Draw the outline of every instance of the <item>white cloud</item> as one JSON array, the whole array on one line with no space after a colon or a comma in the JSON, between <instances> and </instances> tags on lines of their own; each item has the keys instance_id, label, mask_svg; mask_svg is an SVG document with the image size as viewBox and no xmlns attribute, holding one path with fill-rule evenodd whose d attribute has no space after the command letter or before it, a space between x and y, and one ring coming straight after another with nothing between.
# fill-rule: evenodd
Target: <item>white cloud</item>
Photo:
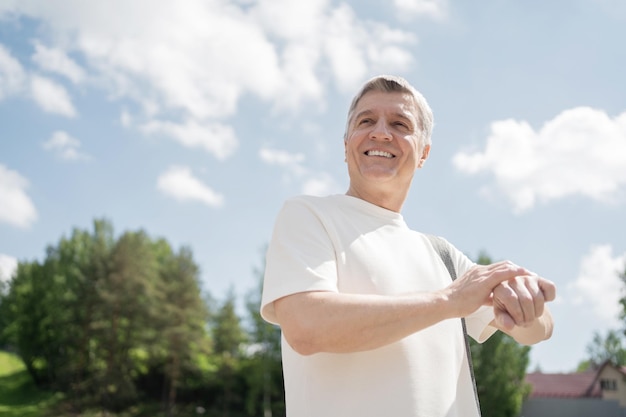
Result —
<instances>
[{"instance_id":1,"label":"white cloud","mask_svg":"<svg viewBox=\"0 0 626 417\"><path fill-rule=\"evenodd\" d=\"M120 124L125 127L129 127L133 125L133 120L132 116L127 110L123 110L120 115Z\"/></svg>"},{"instance_id":2,"label":"white cloud","mask_svg":"<svg viewBox=\"0 0 626 417\"><path fill-rule=\"evenodd\" d=\"M167 171L160 175L157 181L157 188L163 193L180 201L199 201L211 207L218 207L222 205L224 200L223 196L219 194L203 183L193 175L188 167L172 166Z\"/></svg>"},{"instance_id":3,"label":"white cloud","mask_svg":"<svg viewBox=\"0 0 626 417\"><path fill-rule=\"evenodd\" d=\"M611 245L598 245L590 248L589 253L583 257L577 279L567 287L575 304L589 306L599 320L614 327L621 326L621 321L617 318L622 310L619 300L624 294L624 285L619 278L619 274L624 272L626 265L626 253L619 256L613 256Z\"/></svg>"},{"instance_id":4,"label":"white cloud","mask_svg":"<svg viewBox=\"0 0 626 417\"><path fill-rule=\"evenodd\" d=\"M186 147L203 149L211 153L219 159L223 159L229 156L235 151L238 146L238 141L235 133L232 127L218 123L202 122L191 120L186 121L183 125L172 122L156 120L153 120L143 125L140 128L144 133L152 135L164 135L172 138ZM121 121L130 123L130 118L127 114Z\"/></svg>"},{"instance_id":5,"label":"white cloud","mask_svg":"<svg viewBox=\"0 0 626 417\"><path fill-rule=\"evenodd\" d=\"M77 113L66 89L62 86L47 78L27 72L18 60L14 58L4 46L0 43L0 100L7 97L25 93L30 87L30 96L40 108L47 112L58 114L68 117L75 117ZM57 50L45 49L36 43L37 51L33 57L35 61L49 70L59 72L65 71L67 77L80 77L79 73L72 73L71 60L63 63L61 57L64 52Z\"/></svg>"},{"instance_id":6,"label":"white cloud","mask_svg":"<svg viewBox=\"0 0 626 417\"><path fill-rule=\"evenodd\" d=\"M305 2L286 0L264 0L237 2L216 0L188 0L183 3L164 0L110 0L106 5L89 2L59 1L52 3L44 1L16 2L3 10L19 16L24 15L45 26L48 38L36 41L34 60L47 70L62 74L77 82L85 78L76 61L90 69L89 78L93 85L105 88L112 98L133 100L144 113L130 115L134 126L148 125L148 130L168 130L183 143L207 144L212 129L234 114L242 97L249 96L267 102L276 111L297 112L306 104L308 109L323 108L326 89L331 82L343 90L353 91L372 72L397 72L405 70L412 61L411 48L416 40L410 32L394 29L377 22L360 20L350 6L328 0L309 0ZM57 87L46 89L55 97L54 104L40 98L45 110L56 109L66 115L75 113L67 94ZM183 140L181 130L208 129L208 134L193 133L195 139ZM229 153L211 143L204 147L222 158ZM36 82L41 91L51 83ZM169 120L172 125L162 122L152 123L153 120Z\"/></svg>"},{"instance_id":7,"label":"white cloud","mask_svg":"<svg viewBox=\"0 0 626 417\"><path fill-rule=\"evenodd\" d=\"M301 194L322 196L342 192L338 183L329 174L321 172L314 172L304 165L305 159L305 155L301 153L291 153L285 150L273 149L265 147L259 150L259 158L267 164L278 166L285 169L284 181L290 183L296 180L301 182Z\"/></svg>"},{"instance_id":8,"label":"white cloud","mask_svg":"<svg viewBox=\"0 0 626 417\"><path fill-rule=\"evenodd\" d=\"M17 172L10 170L0 163L0 196L2 196L2 204L0 204L0 222L4 222L22 228L29 228L37 219L37 212L34 205L25 190L28 186L28 181Z\"/></svg>"},{"instance_id":9,"label":"white cloud","mask_svg":"<svg viewBox=\"0 0 626 417\"><path fill-rule=\"evenodd\" d=\"M76 116L77 114L70 97L68 93L64 87L47 78L35 75L30 78L32 96L35 101L40 107L44 111L72 118Z\"/></svg>"},{"instance_id":10,"label":"white cloud","mask_svg":"<svg viewBox=\"0 0 626 417\"><path fill-rule=\"evenodd\" d=\"M67 160L81 160L89 159L88 155L80 151L81 142L77 139L74 138L64 131L56 131L48 140L43 143L43 148L54 153L61 158Z\"/></svg>"},{"instance_id":11,"label":"white cloud","mask_svg":"<svg viewBox=\"0 0 626 417\"><path fill-rule=\"evenodd\" d=\"M32 56L32 60L42 69L51 72L60 74L66 77L76 84L83 82L85 80L86 76L85 72L75 61L68 57L65 51L55 48L49 48L43 45L39 42L35 42L35 52Z\"/></svg>"},{"instance_id":12,"label":"white cloud","mask_svg":"<svg viewBox=\"0 0 626 417\"><path fill-rule=\"evenodd\" d=\"M458 152L453 159L453 163L459 171L469 174L485 172L493 174L494 183L485 190L489 192L497 191L505 195L518 213L533 208L537 202L546 202L578 194L602 202L618 201L626 186L626 112L611 119L605 112L587 107L580 107L564 111L548 122L537 132L525 121L506 120L493 122L484 151L468 152Z\"/></svg>"},{"instance_id":13,"label":"white cloud","mask_svg":"<svg viewBox=\"0 0 626 417\"><path fill-rule=\"evenodd\" d=\"M312 34L319 32L322 28L328 12L330 0L310 0L303 2L295 2L291 0L262 0L260 1L255 1L255 6L252 12L256 21L260 22L264 29L268 33L282 39L303 40L309 39Z\"/></svg>"},{"instance_id":14,"label":"white cloud","mask_svg":"<svg viewBox=\"0 0 626 417\"><path fill-rule=\"evenodd\" d=\"M11 256L4 254L0 254L0 282L7 282L11 279L13 274L15 273L17 269L18 263L17 259Z\"/></svg>"},{"instance_id":15,"label":"white cloud","mask_svg":"<svg viewBox=\"0 0 626 417\"><path fill-rule=\"evenodd\" d=\"M0 100L18 93L23 89L26 76L21 64L10 53L1 43L0 45Z\"/></svg>"},{"instance_id":16,"label":"white cloud","mask_svg":"<svg viewBox=\"0 0 626 417\"><path fill-rule=\"evenodd\" d=\"M413 62L412 55L405 46L414 44L416 40L412 34L398 30L391 29L385 25L375 22L360 22L350 7L344 4L332 11L326 24L324 43L324 48L339 89L346 92L355 90L371 72L385 73L390 72L401 72L407 70Z\"/></svg>"},{"instance_id":17,"label":"white cloud","mask_svg":"<svg viewBox=\"0 0 626 417\"><path fill-rule=\"evenodd\" d=\"M306 180L302 187L302 193L308 195L324 196L338 193L345 192L345 190L341 190L339 185L332 177L332 176L326 173L320 173L315 176Z\"/></svg>"},{"instance_id":18,"label":"white cloud","mask_svg":"<svg viewBox=\"0 0 626 417\"><path fill-rule=\"evenodd\" d=\"M404 19L412 17L418 17L422 16L434 19L435 20L442 20L447 16L448 4L447 0L394 0L393 3L396 9L398 17Z\"/></svg>"},{"instance_id":19,"label":"white cloud","mask_svg":"<svg viewBox=\"0 0 626 417\"><path fill-rule=\"evenodd\" d=\"M296 176L300 176L306 173L306 170L302 164L305 160L305 155L302 153L296 153L294 154L284 150L264 148L259 149L259 156L262 161L270 165L276 165L287 169L292 174Z\"/></svg>"},{"instance_id":20,"label":"white cloud","mask_svg":"<svg viewBox=\"0 0 626 417\"><path fill-rule=\"evenodd\" d=\"M352 9L348 6L344 4L330 15L327 26L328 34L325 38L325 48L330 64L339 86L343 86L352 90L355 83L363 79L367 76L368 68L364 49L361 43L363 40L368 38L367 31L371 28L361 27L356 23L356 18Z\"/></svg>"}]
</instances>

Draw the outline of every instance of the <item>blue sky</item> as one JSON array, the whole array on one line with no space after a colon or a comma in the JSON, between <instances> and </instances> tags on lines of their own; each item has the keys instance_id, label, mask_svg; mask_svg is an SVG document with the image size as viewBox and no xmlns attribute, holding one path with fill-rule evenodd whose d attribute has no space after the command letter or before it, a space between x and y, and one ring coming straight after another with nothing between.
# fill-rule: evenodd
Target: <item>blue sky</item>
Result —
<instances>
[{"instance_id":1,"label":"blue sky","mask_svg":"<svg viewBox=\"0 0 626 417\"><path fill-rule=\"evenodd\" d=\"M286 0L90 1L0 0L0 278L7 280L19 260L43 259L46 247L76 228L91 228L94 218L109 218L118 233L140 228L177 246L190 245L201 268L204 288L219 299L232 287L241 296L254 288L273 221L284 199L294 194L344 193L348 185L342 140L346 111L352 94L367 78L383 72L405 76L426 96L436 116L432 150L425 167L417 175L403 214L412 228L444 236L474 259L483 250L496 260L510 259L558 283L559 297L551 306L557 324L552 340L533 347L531 367L550 372L574 370L594 332L620 328L618 300L624 289L617 275L626 265L626 90L625 69L626 5L621 0L576 0L543 2L411 0L377 1Z\"/></svg>"}]
</instances>

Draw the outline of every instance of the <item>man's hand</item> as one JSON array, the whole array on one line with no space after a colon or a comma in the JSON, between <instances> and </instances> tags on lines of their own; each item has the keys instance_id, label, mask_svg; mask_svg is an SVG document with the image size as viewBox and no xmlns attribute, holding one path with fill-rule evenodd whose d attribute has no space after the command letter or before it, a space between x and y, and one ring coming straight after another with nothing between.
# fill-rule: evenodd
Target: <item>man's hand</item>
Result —
<instances>
[{"instance_id":1,"label":"man's hand","mask_svg":"<svg viewBox=\"0 0 626 417\"><path fill-rule=\"evenodd\" d=\"M488 265L476 265L450 284L444 291L454 308L454 315L457 317L464 317L470 314L483 305L490 305L493 301L493 292L501 283L509 281L519 276L531 275L531 272L509 261L501 261Z\"/></svg>"},{"instance_id":2,"label":"man's hand","mask_svg":"<svg viewBox=\"0 0 626 417\"><path fill-rule=\"evenodd\" d=\"M553 318L544 303L555 300L556 288L554 283L508 261L502 261L489 265L476 265L445 289L444 292L455 307L455 314L459 317L464 317L470 314L482 305L491 305L494 309L494 318L491 325L507 333L520 343L528 345L533 344L550 337L553 329Z\"/></svg>"},{"instance_id":3,"label":"man's hand","mask_svg":"<svg viewBox=\"0 0 626 417\"><path fill-rule=\"evenodd\" d=\"M494 288L492 295L492 301L495 317L495 321L498 327L506 331L511 331L516 326L525 328L532 326L536 319L543 315L545 303L554 300L556 295L556 288L553 282L533 274L529 274L515 277L501 283Z\"/></svg>"}]
</instances>

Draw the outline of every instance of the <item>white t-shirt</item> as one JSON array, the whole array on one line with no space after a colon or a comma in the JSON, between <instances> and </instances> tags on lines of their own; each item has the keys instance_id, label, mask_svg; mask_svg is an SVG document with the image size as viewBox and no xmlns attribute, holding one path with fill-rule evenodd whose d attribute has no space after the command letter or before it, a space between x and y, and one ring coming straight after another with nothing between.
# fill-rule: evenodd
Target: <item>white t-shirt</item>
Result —
<instances>
[{"instance_id":1,"label":"white t-shirt","mask_svg":"<svg viewBox=\"0 0 626 417\"><path fill-rule=\"evenodd\" d=\"M287 201L278 216L267 253L261 313L267 321L276 323L273 301L290 294L309 291L327 291L347 293L393 295L441 289L450 284L450 276L438 254L424 235L409 229L400 214L347 195L336 195L327 197L300 196ZM283 338L282 350L287 412L287 417L473 417L478 416L460 319L440 322L390 345L368 351L342 354L322 353L305 356L296 353ZM466 319L468 334L481 343L496 331L489 324L493 318L492 308L481 308ZM451 246L451 254L458 276L474 265L465 255Z\"/></svg>"}]
</instances>

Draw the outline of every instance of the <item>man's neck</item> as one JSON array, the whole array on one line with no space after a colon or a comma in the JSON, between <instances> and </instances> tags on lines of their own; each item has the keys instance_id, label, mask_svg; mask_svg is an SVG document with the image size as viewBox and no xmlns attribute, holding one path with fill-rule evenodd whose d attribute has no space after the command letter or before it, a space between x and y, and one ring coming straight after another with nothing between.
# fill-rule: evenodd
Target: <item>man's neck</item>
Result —
<instances>
[{"instance_id":1,"label":"man's neck","mask_svg":"<svg viewBox=\"0 0 626 417\"><path fill-rule=\"evenodd\" d=\"M362 199L372 204L379 206L388 210L400 213L404 203L408 194L408 188L405 192L393 191L389 191L377 189L368 189L366 190L354 188L351 184L346 194L346 195Z\"/></svg>"}]
</instances>

